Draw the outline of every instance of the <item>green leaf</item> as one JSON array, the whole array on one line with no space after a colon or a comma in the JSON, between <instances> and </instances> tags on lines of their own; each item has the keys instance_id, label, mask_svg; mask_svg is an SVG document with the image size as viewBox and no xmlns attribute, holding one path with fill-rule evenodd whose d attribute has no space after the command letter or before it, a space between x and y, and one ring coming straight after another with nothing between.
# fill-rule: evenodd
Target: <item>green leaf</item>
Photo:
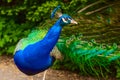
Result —
<instances>
[{"instance_id":1,"label":"green leaf","mask_svg":"<svg viewBox=\"0 0 120 80\"><path fill-rule=\"evenodd\" d=\"M1 14L3 14L3 15L7 13L3 10L1 10Z\"/></svg>"},{"instance_id":2,"label":"green leaf","mask_svg":"<svg viewBox=\"0 0 120 80\"><path fill-rule=\"evenodd\" d=\"M12 0L7 0L8 3L12 2Z\"/></svg>"}]
</instances>

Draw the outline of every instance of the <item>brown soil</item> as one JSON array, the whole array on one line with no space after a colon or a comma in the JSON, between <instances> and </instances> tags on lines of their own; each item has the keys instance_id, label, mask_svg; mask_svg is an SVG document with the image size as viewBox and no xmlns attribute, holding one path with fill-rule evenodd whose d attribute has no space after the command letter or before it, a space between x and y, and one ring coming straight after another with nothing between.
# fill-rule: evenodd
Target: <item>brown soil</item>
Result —
<instances>
[{"instance_id":1,"label":"brown soil","mask_svg":"<svg viewBox=\"0 0 120 80\"><path fill-rule=\"evenodd\" d=\"M32 76L28 76L19 71L15 65L13 61L13 58L11 57L5 56L1 56L0 59L0 80L42 80L43 74L43 72L31 77ZM91 77L84 77L72 72L62 70L58 70L48 69L46 76L46 80L99 80Z\"/></svg>"}]
</instances>

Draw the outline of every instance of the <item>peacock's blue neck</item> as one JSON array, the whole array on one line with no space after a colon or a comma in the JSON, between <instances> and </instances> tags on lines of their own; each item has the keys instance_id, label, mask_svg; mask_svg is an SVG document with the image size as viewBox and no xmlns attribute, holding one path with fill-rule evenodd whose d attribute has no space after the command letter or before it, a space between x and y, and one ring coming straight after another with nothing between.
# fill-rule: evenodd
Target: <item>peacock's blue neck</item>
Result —
<instances>
[{"instance_id":1,"label":"peacock's blue neck","mask_svg":"<svg viewBox=\"0 0 120 80\"><path fill-rule=\"evenodd\" d=\"M43 45L46 45L42 47L45 49L46 48L48 52L45 53L49 53L53 48L56 44L59 38L62 28L62 26L60 24L60 18L49 30L46 35L43 39L44 40L42 40L38 42L37 42L36 46L38 47L38 50L42 42Z\"/></svg>"},{"instance_id":2,"label":"peacock's blue neck","mask_svg":"<svg viewBox=\"0 0 120 80\"><path fill-rule=\"evenodd\" d=\"M59 19L49 30L46 35L44 39L48 42L47 43L51 45L51 46L48 47L53 48L57 42L58 40L63 26L60 24L61 19Z\"/></svg>"},{"instance_id":3,"label":"peacock's blue neck","mask_svg":"<svg viewBox=\"0 0 120 80\"><path fill-rule=\"evenodd\" d=\"M60 23L61 19L60 19L50 28L45 37L45 39L50 39L55 38L53 39L58 38L59 38L60 32L61 34L62 26Z\"/></svg>"}]
</instances>

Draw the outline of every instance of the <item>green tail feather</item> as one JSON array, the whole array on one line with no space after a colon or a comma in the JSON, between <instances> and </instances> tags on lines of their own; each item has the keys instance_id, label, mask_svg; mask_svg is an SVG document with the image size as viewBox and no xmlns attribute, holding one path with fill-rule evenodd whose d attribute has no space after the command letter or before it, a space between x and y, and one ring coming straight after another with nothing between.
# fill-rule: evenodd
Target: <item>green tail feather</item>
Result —
<instances>
[{"instance_id":1,"label":"green tail feather","mask_svg":"<svg viewBox=\"0 0 120 80\"><path fill-rule=\"evenodd\" d=\"M94 41L96 40L92 40L88 42L89 41L84 41L79 38L75 36L71 36L70 38L64 38L63 40L63 38L58 41L57 46L60 51L64 56L64 61L63 61L67 66L67 64L71 65L74 64L74 66L73 67L80 71L81 72L86 74L86 73L98 76L101 75L103 77L105 76L103 75L110 72L110 68L109 68L112 62L117 60L120 59L120 55L117 51L118 49L117 44L114 43L112 46L104 44L99 44ZM67 68L69 67L68 65ZM72 67L70 68L73 69ZM66 60L66 64L65 62Z\"/></svg>"}]
</instances>

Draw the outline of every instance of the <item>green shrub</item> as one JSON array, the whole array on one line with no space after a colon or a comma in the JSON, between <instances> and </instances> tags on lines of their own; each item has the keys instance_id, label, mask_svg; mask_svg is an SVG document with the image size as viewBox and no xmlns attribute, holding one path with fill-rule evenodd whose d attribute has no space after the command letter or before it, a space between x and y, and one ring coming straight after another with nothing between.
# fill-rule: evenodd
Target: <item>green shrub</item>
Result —
<instances>
[{"instance_id":1,"label":"green shrub","mask_svg":"<svg viewBox=\"0 0 120 80\"><path fill-rule=\"evenodd\" d=\"M34 26L30 23L16 24L14 20L8 20L4 18L1 17L0 22L0 48L1 50L0 54L7 53L5 54L10 54L14 52L14 49L16 44L20 38L23 38L21 37L27 35L30 31L29 27L30 28Z\"/></svg>"}]
</instances>

